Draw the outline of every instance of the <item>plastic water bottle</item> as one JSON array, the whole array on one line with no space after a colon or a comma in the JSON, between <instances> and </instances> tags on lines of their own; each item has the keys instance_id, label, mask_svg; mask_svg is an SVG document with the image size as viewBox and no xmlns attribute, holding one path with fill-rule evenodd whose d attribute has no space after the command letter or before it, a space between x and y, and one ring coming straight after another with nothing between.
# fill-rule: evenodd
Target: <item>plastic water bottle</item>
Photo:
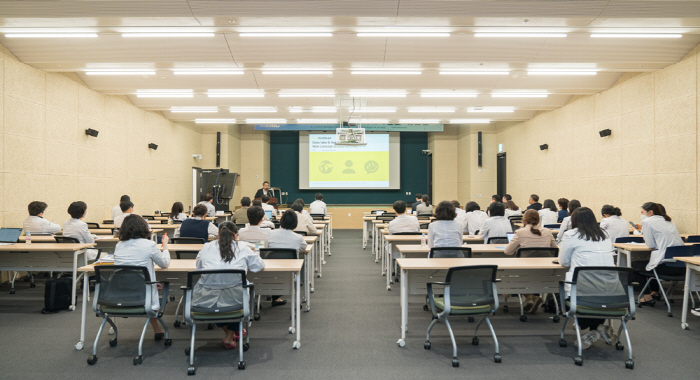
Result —
<instances>
[{"instance_id":1,"label":"plastic water bottle","mask_svg":"<svg viewBox=\"0 0 700 380\"><path fill-rule=\"evenodd\" d=\"M259 256L260 252L259 245L255 245L255 251Z\"/></svg>"},{"instance_id":2,"label":"plastic water bottle","mask_svg":"<svg viewBox=\"0 0 700 380\"><path fill-rule=\"evenodd\" d=\"M26 231L26 244L27 246L31 245L31 235L30 231Z\"/></svg>"},{"instance_id":3,"label":"plastic water bottle","mask_svg":"<svg viewBox=\"0 0 700 380\"><path fill-rule=\"evenodd\" d=\"M424 248L427 246L427 238L425 234L426 233L422 233L421 236L421 247Z\"/></svg>"}]
</instances>

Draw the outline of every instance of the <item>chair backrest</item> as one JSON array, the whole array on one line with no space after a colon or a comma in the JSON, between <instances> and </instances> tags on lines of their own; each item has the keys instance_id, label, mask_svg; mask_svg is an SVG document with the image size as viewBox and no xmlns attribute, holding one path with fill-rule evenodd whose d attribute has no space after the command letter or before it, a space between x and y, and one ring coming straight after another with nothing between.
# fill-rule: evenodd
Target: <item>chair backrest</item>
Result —
<instances>
[{"instance_id":1,"label":"chair backrest","mask_svg":"<svg viewBox=\"0 0 700 380\"><path fill-rule=\"evenodd\" d=\"M90 222L86 223L88 227L89 228L96 229L100 229L100 225L97 223L88 223Z\"/></svg>"},{"instance_id":2,"label":"chair backrest","mask_svg":"<svg viewBox=\"0 0 700 380\"><path fill-rule=\"evenodd\" d=\"M449 269L445 279L450 285L449 294L451 306L469 306L467 307L486 305L495 303L494 284L496 279L497 265L484 265L482 266L470 266L454 267ZM447 291L445 295L447 298Z\"/></svg>"},{"instance_id":3,"label":"chair backrest","mask_svg":"<svg viewBox=\"0 0 700 380\"><path fill-rule=\"evenodd\" d=\"M182 224L183 221L181 220L172 220L173 224Z\"/></svg>"},{"instance_id":4,"label":"chair backrest","mask_svg":"<svg viewBox=\"0 0 700 380\"><path fill-rule=\"evenodd\" d=\"M278 229L276 228L281 228L281 222L278 220L277 219L273 219L272 222L275 228Z\"/></svg>"},{"instance_id":5,"label":"chair backrest","mask_svg":"<svg viewBox=\"0 0 700 380\"><path fill-rule=\"evenodd\" d=\"M431 213L418 213L417 216L419 218L428 218L428 219L434 215Z\"/></svg>"},{"instance_id":6,"label":"chair backrest","mask_svg":"<svg viewBox=\"0 0 700 380\"><path fill-rule=\"evenodd\" d=\"M518 221L522 220L522 215L512 215L507 218L511 221Z\"/></svg>"},{"instance_id":7,"label":"chair backrest","mask_svg":"<svg viewBox=\"0 0 700 380\"><path fill-rule=\"evenodd\" d=\"M508 244L508 238L506 237L489 237L487 240L487 244Z\"/></svg>"},{"instance_id":8,"label":"chair backrest","mask_svg":"<svg viewBox=\"0 0 700 380\"><path fill-rule=\"evenodd\" d=\"M644 243L644 238L641 236L630 236L628 237L620 237L616 238L615 243Z\"/></svg>"},{"instance_id":9,"label":"chair backrest","mask_svg":"<svg viewBox=\"0 0 700 380\"><path fill-rule=\"evenodd\" d=\"M80 242L77 238L61 236L54 236L55 239L57 243L80 243Z\"/></svg>"},{"instance_id":10,"label":"chair backrest","mask_svg":"<svg viewBox=\"0 0 700 380\"><path fill-rule=\"evenodd\" d=\"M187 277L187 291L192 293L190 302L185 301L189 304L189 309L185 314L189 314L189 310L197 312L214 314L241 310L246 306L247 291L244 292L244 288L247 288L246 274L246 270L203 270L199 271L188 272Z\"/></svg>"},{"instance_id":11,"label":"chair backrest","mask_svg":"<svg viewBox=\"0 0 700 380\"><path fill-rule=\"evenodd\" d=\"M689 243L700 243L700 235L691 235L687 237L685 241Z\"/></svg>"},{"instance_id":12,"label":"chair backrest","mask_svg":"<svg viewBox=\"0 0 700 380\"><path fill-rule=\"evenodd\" d=\"M419 226L420 229L428 229L430 224L431 223L421 223Z\"/></svg>"},{"instance_id":13,"label":"chair backrest","mask_svg":"<svg viewBox=\"0 0 700 380\"><path fill-rule=\"evenodd\" d=\"M142 218L145 220L155 220L155 217L151 215L142 215Z\"/></svg>"},{"instance_id":14,"label":"chair backrest","mask_svg":"<svg viewBox=\"0 0 700 380\"><path fill-rule=\"evenodd\" d=\"M229 210L224 210L224 214L227 215L232 215L233 213L233 211Z\"/></svg>"},{"instance_id":15,"label":"chair backrest","mask_svg":"<svg viewBox=\"0 0 700 380\"><path fill-rule=\"evenodd\" d=\"M238 230L243 229L241 228L245 228L245 224L241 224L237 223L238 224L235 224Z\"/></svg>"},{"instance_id":16,"label":"chair backrest","mask_svg":"<svg viewBox=\"0 0 700 380\"><path fill-rule=\"evenodd\" d=\"M423 233L419 232L400 232L393 234L394 235L420 235Z\"/></svg>"},{"instance_id":17,"label":"chair backrest","mask_svg":"<svg viewBox=\"0 0 700 380\"><path fill-rule=\"evenodd\" d=\"M379 212L381 213L385 211L383 210L373 210L372 209L371 214L377 214Z\"/></svg>"},{"instance_id":18,"label":"chair backrest","mask_svg":"<svg viewBox=\"0 0 700 380\"><path fill-rule=\"evenodd\" d=\"M572 279L571 295L571 299L574 300L577 306L583 306L600 309L630 308L630 288L632 284L632 277L633 269L626 267L596 267L584 266L575 268Z\"/></svg>"},{"instance_id":19,"label":"chair backrest","mask_svg":"<svg viewBox=\"0 0 700 380\"><path fill-rule=\"evenodd\" d=\"M308 236L307 231L295 231L297 230L293 231L298 234L303 236L307 236L307 234Z\"/></svg>"},{"instance_id":20,"label":"chair backrest","mask_svg":"<svg viewBox=\"0 0 700 380\"><path fill-rule=\"evenodd\" d=\"M172 243L170 244L203 244L205 243L204 239L200 238L188 237L179 237L175 238L172 238L170 242Z\"/></svg>"},{"instance_id":21,"label":"chair backrest","mask_svg":"<svg viewBox=\"0 0 700 380\"><path fill-rule=\"evenodd\" d=\"M675 257L690 257L694 256L695 251L693 246L688 246L684 245L682 246L668 247L665 252L665 256L664 260L671 260L663 264L669 267L685 267L685 262L679 261L672 260Z\"/></svg>"},{"instance_id":22,"label":"chair backrest","mask_svg":"<svg viewBox=\"0 0 700 380\"><path fill-rule=\"evenodd\" d=\"M103 220L103 224L114 224L114 221L112 220Z\"/></svg>"},{"instance_id":23,"label":"chair backrest","mask_svg":"<svg viewBox=\"0 0 700 380\"><path fill-rule=\"evenodd\" d=\"M94 267L96 274L96 298L95 302L97 305L123 307L134 307L145 306L146 300L147 287L146 282L150 282L150 276L147 267L141 266L109 265L97 266Z\"/></svg>"},{"instance_id":24,"label":"chair backrest","mask_svg":"<svg viewBox=\"0 0 700 380\"><path fill-rule=\"evenodd\" d=\"M520 248L516 251L515 257L557 257L558 255L559 248L547 247L526 247Z\"/></svg>"},{"instance_id":25,"label":"chair backrest","mask_svg":"<svg viewBox=\"0 0 700 380\"><path fill-rule=\"evenodd\" d=\"M542 228L555 229L559 229L561 225L559 224L547 224L542 226L544 227Z\"/></svg>"},{"instance_id":26,"label":"chair backrest","mask_svg":"<svg viewBox=\"0 0 700 380\"><path fill-rule=\"evenodd\" d=\"M161 212L160 215L162 217L169 217L170 215L170 213L166 212Z\"/></svg>"},{"instance_id":27,"label":"chair backrest","mask_svg":"<svg viewBox=\"0 0 700 380\"><path fill-rule=\"evenodd\" d=\"M298 253L296 249L282 248L260 248L260 257L263 259L298 259Z\"/></svg>"},{"instance_id":28,"label":"chair backrest","mask_svg":"<svg viewBox=\"0 0 700 380\"><path fill-rule=\"evenodd\" d=\"M310 214L313 220L323 220L325 219L325 215L323 214Z\"/></svg>"},{"instance_id":29,"label":"chair backrest","mask_svg":"<svg viewBox=\"0 0 700 380\"><path fill-rule=\"evenodd\" d=\"M430 249L429 258L472 258L472 253L471 248L465 247L434 247Z\"/></svg>"},{"instance_id":30,"label":"chair backrest","mask_svg":"<svg viewBox=\"0 0 700 380\"><path fill-rule=\"evenodd\" d=\"M385 216L387 215L376 216L376 220L387 221L391 221L395 219L396 217L391 215Z\"/></svg>"}]
</instances>

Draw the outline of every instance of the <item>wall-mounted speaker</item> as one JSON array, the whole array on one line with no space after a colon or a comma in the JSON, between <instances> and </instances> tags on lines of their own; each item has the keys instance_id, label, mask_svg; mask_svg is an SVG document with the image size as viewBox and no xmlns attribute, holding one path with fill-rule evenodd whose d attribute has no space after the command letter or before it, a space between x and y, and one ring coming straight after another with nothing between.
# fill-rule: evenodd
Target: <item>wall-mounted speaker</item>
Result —
<instances>
[{"instance_id":1,"label":"wall-mounted speaker","mask_svg":"<svg viewBox=\"0 0 700 380\"><path fill-rule=\"evenodd\" d=\"M548 144L542 144L544 145L540 145L540 150L547 150L548 148Z\"/></svg>"},{"instance_id":2,"label":"wall-mounted speaker","mask_svg":"<svg viewBox=\"0 0 700 380\"><path fill-rule=\"evenodd\" d=\"M600 137L604 137L609 136L613 133L612 132L610 129L600 130L599 133Z\"/></svg>"},{"instance_id":3,"label":"wall-mounted speaker","mask_svg":"<svg viewBox=\"0 0 700 380\"><path fill-rule=\"evenodd\" d=\"M85 132L86 135L89 136L93 137L97 137L99 133L99 131L92 129L86 129Z\"/></svg>"},{"instance_id":4,"label":"wall-mounted speaker","mask_svg":"<svg viewBox=\"0 0 700 380\"><path fill-rule=\"evenodd\" d=\"M157 150L158 146L157 144L153 143L149 143L148 145L149 149Z\"/></svg>"}]
</instances>

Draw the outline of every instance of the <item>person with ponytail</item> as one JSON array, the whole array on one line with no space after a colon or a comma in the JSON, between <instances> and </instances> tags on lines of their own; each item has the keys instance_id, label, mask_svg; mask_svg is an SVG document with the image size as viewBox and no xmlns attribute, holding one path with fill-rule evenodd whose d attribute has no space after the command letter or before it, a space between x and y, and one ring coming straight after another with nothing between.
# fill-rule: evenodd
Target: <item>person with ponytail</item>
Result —
<instances>
[{"instance_id":1,"label":"person with ponytail","mask_svg":"<svg viewBox=\"0 0 700 380\"><path fill-rule=\"evenodd\" d=\"M615 243L617 238L629 237L629 228L630 226L626 220L622 218L620 209L611 205L604 205L601 211L603 218L600 223L600 227L607 233L613 243Z\"/></svg>"},{"instance_id":2,"label":"person with ponytail","mask_svg":"<svg viewBox=\"0 0 700 380\"><path fill-rule=\"evenodd\" d=\"M425 193L422 197L422 202L416 207L417 215L432 215L433 213L433 205L431 204L429 196Z\"/></svg>"},{"instance_id":3,"label":"person with ponytail","mask_svg":"<svg viewBox=\"0 0 700 380\"><path fill-rule=\"evenodd\" d=\"M238 232L234 222L224 222L219 226L218 239L205 244L196 257L196 270L248 270L255 273L265 268L265 262L243 242L236 241ZM242 302L242 297L237 295L229 288L223 287L217 282L215 287L206 288L206 292L199 290L195 291L193 296L197 303L210 302L215 306L228 307ZM224 330L225 336L222 342L223 346L228 349L236 348L237 336L239 328L238 323L225 323L216 325ZM223 277L203 277L197 285L204 285L210 280L214 281ZM247 331L244 330L244 337ZM234 286L239 284L229 284Z\"/></svg>"},{"instance_id":4,"label":"person with ponytail","mask_svg":"<svg viewBox=\"0 0 700 380\"><path fill-rule=\"evenodd\" d=\"M651 271L655 269L658 275L680 276L685 274L685 268L679 267L668 267L660 262L664 259L666 250L669 247L680 246L685 245L675 225L672 221L671 217L666 214L665 209L660 204L652 202L647 202L641 206L644 218L642 222L642 231L646 245L653 250L650 257L649 262L640 261L632 262L633 269L638 272ZM645 292L644 298L641 304L653 306L655 300L661 297L659 293L660 289L656 281L651 281ZM636 280L641 284L646 283L646 278L640 275L636 275ZM651 294L645 293L650 291Z\"/></svg>"},{"instance_id":5,"label":"person with ponytail","mask_svg":"<svg viewBox=\"0 0 700 380\"><path fill-rule=\"evenodd\" d=\"M568 203L568 212L569 216L565 217L562 221L559 232L555 241L560 245L562 241L566 231L571 229L571 216L576 209L581 207L581 203L577 200L573 199Z\"/></svg>"}]
</instances>

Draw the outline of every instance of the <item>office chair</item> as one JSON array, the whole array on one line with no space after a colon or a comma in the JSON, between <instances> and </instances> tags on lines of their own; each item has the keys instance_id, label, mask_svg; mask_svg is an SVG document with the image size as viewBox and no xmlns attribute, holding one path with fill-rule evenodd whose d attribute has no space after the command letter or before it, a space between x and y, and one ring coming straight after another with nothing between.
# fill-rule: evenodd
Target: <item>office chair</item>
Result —
<instances>
[{"instance_id":1,"label":"office chair","mask_svg":"<svg viewBox=\"0 0 700 380\"><path fill-rule=\"evenodd\" d=\"M160 215L162 217L169 217L170 215L170 213L166 212L161 212Z\"/></svg>"},{"instance_id":2,"label":"office chair","mask_svg":"<svg viewBox=\"0 0 700 380\"><path fill-rule=\"evenodd\" d=\"M373 210L372 209L371 214L377 214L377 212L384 212L384 210Z\"/></svg>"},{"instance_id":3,"label":"office chair","mask_svg":"<svg viewBox=\"0 0 700 380\"><path fill-rule=\"evenodd\" d=\"M508 244L508 238L506 237L489 237L487 240L487 244Z\"/></svg>"},{"instance_id":4,"label":"office chair","mask_svg":"<svg viewBox=\"0 0 700 380\"><path fill-rule=\"evenodd\" d=\"M560 347L567 347L567 342L564 338L564 331L568 323L569 318L573 317L578 345L578 356L574 358L575 364L579 366L583 365L581 332L578 322L578 318L605 319L609 320L618 319L622 322L617 332L618 338L614 348L620 351L624 350L624 346L620 341L621 334L624 329L629 356L625 363L626 368L633 369L634 365L632 349L626 322L634 318L636 311L633 298L632 279L633 268L623 267L576 267L571 282L559 281L560 302L567 307L561 314L566 318L561 330ZM566 298L566 285L570 285L570 299Z\"/></svg>"},{"instance_id":5,"label":"office chair","mask_svg":"<svg viewBox=\"0 0 700 380\"><path fill-rule=\"evenodd\" d=\"M430 249L429 258L472 258L472 253L471 248L458 246L460 247L433 247Z\"/></svg>"},{"instance_id":6,"label":"office chair","mask_svg":"<svg viewBox=\"0 0 700 380\"><path fill-rule=\"evenodd\" d=\"M688 243L700 243L700 235L691 235L687 237L685 241Z\"/></svg>"},{"instance_id":7,"label":"office chair","mask_svg":"<svg viewBox=\"0 0 700 380\"><path fill-rule=\"evenodd\" d=\"M615 243L644 243L644 238L641 236L630 236L628 237L620 237L616 238Z\"/></svg>"},{"instance_id":8,"label":"office chair","mask_svg":"<svg viewBox=\"0 0 700 380\"><path fill-rule=\"evenodd\" d=\"M293 231L298 234L303 236L307 236L307 234L308 236L307 231L295 231L297 230Z\"/></svg>"},{"instance_id":9,"label":"office chair","mask_svg":"<svg viewBox=\"0 0 700 380\"><path fill-rule=\"evenodd\" d=\"M155 217L151 215L142 215L142 218L145 220L155 220Z\"/></svg>"},{"instance_id":10,"label":"office chair","mask_svg":"<svg viewBox=\"0 0 700 380\"><path fill-rule=\"evenodd\" d=\"M420 232L400 232L393 234L394 235L422 235L422 233Z\"/></svg>"},{"instance_id":11,"label":"office chair","mask_svg":"<svg viewBox=\"0 0 700 380\"><path fill-rule=\"evenodd\" d=\"M676 284L681 281L685 281L685 272L680 275L658 275L655 267L652 271L639 272L640 275L649 278L640 292L638 301L640 303L646 289L653 280L657 281L667 307L667 313L668 317L673 317L669 300L670 297ZM659 264L659 266L663 265L670 267L685 268L685 263L683 262L674 260L673 257L690 257L694 256L695 250L693 246L683 246L667 247L664 258ZM663 290L662 280L672 282L672 284L667 291ZM640 308L643 306L638 303L638 307Z\"/></svg>"},{"instance_id":12,"label":"office chair","mask_svg":"<svg viewBox=\"0 0 700 380\"><path fill-rule=\"evenodd\" d=\"M168 346L172 344L167 327L161 319L167 303L169 287L169 281L152 281L147 267L139 266L111 265L95 266L96 277L95 294L93 298L93 309L98 317L103 318L93 346L93 354L87 360L88 364L93 365L97 362L97 349L100 336L107 322L114 331L114 338L109 342L111 347L116 347L118 339L118 330L111 318L127 318L142 317L146 318L139 341L138 354L133 360L133 365L141 365L143 360L142 349L145 334L151 319L155 318L159 321L165 332L164 346ZM163 295L160 301L159 310L153 311L152 306L152 296L157 284L163 284Z\"/></svg>"},{"instance_id":13,"label":"office chair","mask_svg":"<svg viewBox=\"0 0 700 380\"><path fill-rule=\"evenodd\" d=\"M428 219L434 216L433 215L432 213L422 213L424 214L418 213L417 216L419 218L428 218Z\"/></svg>"},{"instance_id":14,"label":"office chair","mask_svg":"<svg viewBox=\"0 0 700 380\"><path fill-rule=\"evenodd\" d=\"M458 367L457 348L455 338L448 320L448 316L455 315L465 315L473 317L483 315L476 327L472 345L479 345L479 339L477 335L478 329L484 320L485 320L491 332L495 345L494 361L499 364L502 360L499 350L498 340L488 317L498 308L498 302L496 282L501 281L496 279L497 265L485 265L483 266L470 266L454 267L449 269L444 282L427 282L427 291L432 317L432 321L427 331L424 347L427 350L431 349L430 332L436 323L444 321L448 329L453 348L453 354L452 367ZM433 294L433 285L439 285L444 286L444 297L438 297Z\"/></svg>"},{"instance_id":15,"label":"office chair","mask_svg":"<svg viewBox=\"0 0 700 380\"><path fill-rule=\"evenodd\" d=\"M100 225L97 223L86 223L89 229L100 229Z\"/></svg>"},{"instance_id":16,"label":"office chair","mask_svg":"<svg viewBox=\"0 0 700 380\"><path fill-rule=\"evenodd\" d=\"M180 237L176 238L171 238L170 243L173 244L205 244L205 240L201 238L185 237ZM200 250L179 250L175 251L170 251L175 253L176 259L195 259L199 251ZM181 326L181 322L179 318L181 308L183 304L184 296L181 296L178 303L176 308L175 319L173 326L177 328ZM183 317L183 321L185 321L184 314L184 309L182 315ZM174 296L171 296L171 301L174 301ZM179 284L174 284L172 285L176 286Z\"/></svg>"},{"instance_id":17,"label":"office chair","mask_svg":"<svg viewBox=\"0 0 700 380\"><path fill-rule=\"evenodd\" d=\"M103 220L103 224L114 224L114 221L112 220Z\"/></svg>"},{"instance_id":18,"label":"office chair","mask_svg":"<svg viewBox=\"0 0 700 380\"><path fill-rule=\"evenodd\" d=\"M238 230L243 229L241 228L245 228L246 225L244 224L237 223L235 224Z\"/></svg>"},{"instance_id":19,"label":"office chair","mask_svg":"<svg viewBox=\"0 0 700 380\"><path fill-rule=\"evenodd\" d=\"M521 247L517 249L515 256L516 258L539 257L547 257L554 258L558 257L559 248L549 247ZM558 323L560 321L559 312L559 305L556 298L556 294L552 294L555 305L555 315L552 319L554 323ZM528 318L524 314L522 295L518 293L521 314L520 319L522 322L526 322ZM545 307L545 311L549 312L551 310L546 305L549 294L544 294L543 298ZM504 312L508 312L508 309L504 304Z\"/></svg>"},{"instance_id":20,"label":"office chair","mask_svg":"<svg viewBox=\"0 0 700 380\"><path fill-rule=\"evenodd\" d=\"M185 350L185 354L189 356L189 366L187 371L188 375L195 375L194 356L196 329L197 323L239 323L238 340L239 359L238 370L244 370L246 366L242 352L249 350L249 334L246 335L246 344L243 343L243 330L244 324L249 328L251 324L250 319L250 313L253 307L252 302L255 296L253 284L247 283L245 270L202 270L198 271L188 272L187 285L185 289L185 319L191 326L190 346Z\"/></svg>"},{"instance_id":21,"label":"office chair","mask_svg":"<svg viewBox=\"0 0 700 380\"><path fill-rule=\"evenodd\" d=\"M431 223L421 223L419 226L420 229L428 229L430 224Z\"/></svg>"},{"instance_id":22,"label":"office chair","mask_svg":"<svg viewBox=\"0 0 700 380\"><path fill-rule=\"evenodd\" d=\"M561 226L561 224L557 224L559 223L555 224L549 224L543 225L543 228L552 229L559 229Z\"/></svg>"},{"instance_id":23,"label":"office chair","mask_svg":"<svg viewBox=\"0 0 700 380\"><path fill-rule=\"evenodd\" d=\"M298 253L296 249L282 248L260 248L260 256L263 260L290 259L298 259ZM254 316L254 320L259 321L260 319L261 297L262 296L258 295L257 305L256 309ZM292 305L292 313L294 313L294 302L290 302Z\"/></svg>"},{"instance_id":24,"label":"office chair","mask_svg":"<svg viewBox=\"0 0 700 380\"><path fill-rule=\"evenodd\" d=\"M323 221L325 219L325 215L323 214L310 214L313 220L319 220Z\"/></svg>"}]
</instances>

